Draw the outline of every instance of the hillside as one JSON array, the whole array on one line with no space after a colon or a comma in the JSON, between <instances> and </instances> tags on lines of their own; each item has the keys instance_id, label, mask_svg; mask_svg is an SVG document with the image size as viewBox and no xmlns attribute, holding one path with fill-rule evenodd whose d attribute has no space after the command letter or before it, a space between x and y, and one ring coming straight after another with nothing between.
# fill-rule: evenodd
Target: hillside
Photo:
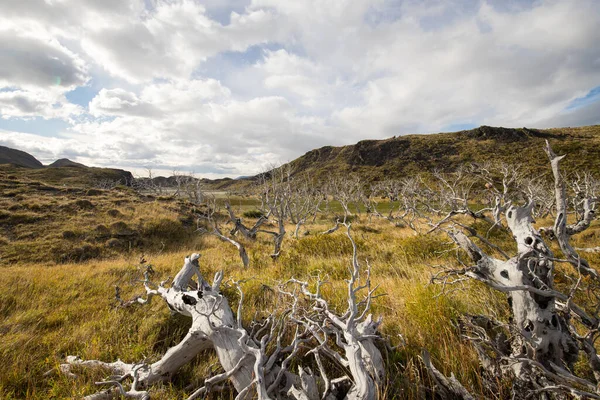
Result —
<instances>
[{"instance_id":1,"label":"hillside","mask_svg":"<svg viewBox=\"0 0 600 400\"><path fill-rule=\"evenodd\" d=\"M4 146L0 146L0 164L9 164L22 167L38 169L44 167L41 162L31 155L25 152L15 149L9 148Z\"/></svg>"},{"instance_id":2,"label":"hillside","mask_svg":"<svg viewBox=\"0 0 600 400\"><path fill-rule=\"evenodd\" d=\"M352 145L337 147L328 146L310 151L289 163L293 174L310 174L313 178L322 179L328 176L355 173L369 180L379 180L383 178L399 178L406 175L437 170L451 171L466 163L505 162L524 165L537 172L545 171L547 164L547 155L542 151L544 140L548 139L557 152L567 154L572 167L596 172L600 172L600 125L576 128L536 129L521 128L517 129L483 126L475 129L449 133L399 136L383 140L365 140Z\"/></svg>"},{"instance_id":3,"label":"hillside","mask_svg":"<svg viewBox=\"0 0 600 400\"><path fill-rule=\"evenodd\" d=\"M292 235L296 224L286 222L281 254L272 258L274 220L268 221L255 239L233 236L226 212L220 212L221 231L244 244L251 263L247 268L241 264L238 249L215 235L204 234L206 208L175 197L143 194L121 185L106 190L83 188L80 182L89 182L96 170L107 173L107 169L67 167L35 169L5 166L0 171L0 287L0 352L6 368L0 369L0 399L80 398L98 391L97 382L108 377L108 371L77 369L71 378L60 370L66 355L76 354L87 360L157 361L167 350L185 337L192 320L173 314L161 300L121 309L114 293L117 285L122 299L128 300L144 293L142 258L152 264L152 282L160 282L178 274L183 258L193 252L201 252L201 273L211 277L222 270L226 279L241 283L243 292L242 323L249 327L251 320L289 313L290 305L276 290L291 277L313 283L317 276L326 276L329 283L322 288L334 311L345 309L348 271L357 256L361 265L371 266L370 280L378 287L372 306L372 315L383 320L379 331L391 346L383 346L387 377L378 399L435 399L436 390L420 359L425 348L444 375L452 374L479 398L511 399L512 384L498 378L498 387L492 392L481 369L478 354L460 329L464 316L492 314L503 324L510 324L511 316L506 297L475 281L442 293L445 287L430 284L442 266L463 267L445 233L417 234L406 224L356 213L352 218L352 230L356 243L356 253L343 229L326 236L342 207L333 201L307 221L297 238ZM471 131L364 142L357 145L329 149L330 157L297 160L297 172L310 171L324 174L326 168L339 167L335 173L351 170L376 173L396 164L408 168L444 166L450 170L462 156L484 161L480 149L490 147L490 160L530 160L529 166L551 170L539 144L547 137L568 153L563 167L580 166L597 169L595 158L598 148L596 127L556 131L504 130L484 127ZM152 399L188 398L202 380L219 372L216 355L209 352L196 356L167 382L151 386ZM489 238L500 250L512 255L517 249L509 231L491 228L490 223L461 216L457 221ZM255 224L260 199L246 195L229 197L234 211L248 225ZM594 220L588 231L572 239L575 247L596 248L600 239L600 225ZM556 289L563 291L569 283L580 282L561 265L557 267ZM233 286L223 286L223 293L235 309L242 298ZM232 388L226 385L222 394L211 394L209 398L235 398ZM402 203L377 198L379 211ZM221 179L211 185L232 189L236 180ZM585 258L595 267L600 261L600 253L588 253ZM583 362L576 365L581 374L590 377L592 373ZM339 373L338 367L328 363L324 365L329 376ZM551 218L538 218L535 226L551 226ZM312 357L303 357L307 367L317 370ZM558 244L552 242L552 252L562 258ZM514 154L502 150L503 143L512 147ZM46 179L62 183L55 185L40 183ZM396 144L406 142L412 153ZM444 145L456 152L444 153ZM361 153L366 148L380 153ZM594 303L583 303L591 310ZM253 180L242 180L248 186Z\"/></svg>"},{"instance_id":4,"label":"hillside","mask_svg":"<svg viewBox=\"0 0 600 400\"><path fill-rule=\"evenodd\" d=\"M32 155L20 150L0 146L0 174L15 180L29 182L42 182L46 184L77 187L97 187L114 186L114 184L131 185L134 176L129 172L121 169L88 167L84 165L65 158L57 160L46 167Z\"/></svg>"},{"instance_id":5,"label":"hillside","mask_svg":"<svg viewBox=\"0 0 600 400\"><path fill-rule=\"evenodd\" d=\"M106 168L63 166L65 167L48 167L37 169L9 166L11 165L0 165L0 174L11 177L17 180L22 181L42 182L46 184L53 185L85 188L114 186L115 183L125 185L130 185L133 180L132 174L128 171L118 169Z\"/></svg>"},{"instance_id":6,"label":"hillside","mask_svg":"<svg viewBox=\"0 0 600 400\"><path fill-rule=\"evenodd\" d=\"M48 165L48 167L71 167L88 168L84 164L78 163L70 160L66 158L62 158Z\"/></svg>"},{"instance_id":7,"label":"hillside","mask_svg":"<svg viewBox=\"0 0 600 400\"><path fill-rule=\"evenodd\" d=\"M600 173L600 125L586 127L543 129L489 127L485 126L457 132L400 136L381 140L364 140L352 145L336 147L328 146L310 151L289 163L293 174L307 174L318 181L333 176L342 176L350 173L357 174L369 181L376 181L386 178L398 178L408 175L437 170L449 172L466 163L503 162L522 165L536 173L545 173L547 158L543 150L544 140L549 140L558 153L568 154L570 170L580 169ZM98 186L102 182L117 181L127 185L133 181L133 175L126 170L88 167L66 159L57 160L46 168L32 156L24 152L0 146L0 164L13 164L0 167L0 171L54 185ZM258 176L248 177L244 176L237 179L226 178L213 180L201 179L204 189L210 191L242 191L252 186ZM163 187L176 187L176 177L155 177L152 184ZM14 165L28 168L18 168Z\"/></svg>"}]
</instances>

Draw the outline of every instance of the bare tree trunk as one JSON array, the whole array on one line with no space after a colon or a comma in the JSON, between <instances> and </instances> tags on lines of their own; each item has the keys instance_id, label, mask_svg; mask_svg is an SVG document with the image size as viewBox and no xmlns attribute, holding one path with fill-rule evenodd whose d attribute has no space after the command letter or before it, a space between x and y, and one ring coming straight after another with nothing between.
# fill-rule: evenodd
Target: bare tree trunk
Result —
<instances>
[{"instance_id":1,"label":"bare tree trunk","mask_svg":"<svg viewBox=\"0 0 600 400\"><path fill-rule=\"evenodd\" d=\"M86 400L112 399L122 395L126 397L145 400L151 398L147 390L151 384L169 379L183 365L190 361L203 349L214 348L224 372L206 379L204 385L189 396L190 400L219 389L221 383L229 380L238 393L236 399L252 399L256 395L258 399L313 400L329 398L334 391L348 400L371 400L377 396L377 387L385 377L382 355L373 342L378 338L377 329L381 321L374 322L368 313L375 289L371 289L370 268L367 268L364 284L360 284L360 267L357 260L355 244L348 226L348 236L354 248L352 275L348 283L348 310L341 317L330 311L327 301L321 297L319 288L315 293L308 291L308 283L292 279L279 287L279 293L293 302L278 316L271 314L262 321L254 321L255 328L250 333L242 326L242 307L244 296L239 283L235 282L240 294L237 316L231 309L227 300L219 290L223 277L222 272L216 273L212 286L204 280L198 268L199 254L187 257L171 288L166 288L164 282L154 289L146 274L145 286L147 299L139 297L125 304L148 304L154 296L162 297L172 312L191 317L192 322L188 333L180 343L169 349L161 359L151 364L142 363L128 364L120 361L109 363L93 360L85 361L70 355L60 369L64 373L73 377L72 367L103 367L118 375L98 384L115 386L87 397ZM321 354L327 356L351 375L329 380L320 358ZM320 376L314 376L300 365L303 357L311 353L317 362ZM309 311L299 305L301 292L313 305ZM288 368L294 359L299 366L299 374L293 374ZM198 290L186 290L191 285L193 276L198 276ZM129 391L123 387L126 379L132 381ZM289 345L282 342L295 331ZM339 383L350 382L349 390ZM287 292L287 286L301 287ZM359 302L357 296L364 291L364 295ZM339 338L332 342L327 337ZM319 394L319 387L324 387L324 391ZM324 282L317 282L318 289Z\"/></svg>"}]
</instances>

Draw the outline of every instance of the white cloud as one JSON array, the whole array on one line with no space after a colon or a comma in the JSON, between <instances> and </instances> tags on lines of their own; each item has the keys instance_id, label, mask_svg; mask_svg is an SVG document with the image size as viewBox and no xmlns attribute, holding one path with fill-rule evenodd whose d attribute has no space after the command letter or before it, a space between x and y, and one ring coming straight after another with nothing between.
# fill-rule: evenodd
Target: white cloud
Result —
<instances>
[{"instance_id":1,"label":"white cloud","mask_svg":"<svg viewBox=\"0 0 600 400\"><path fill-rule=\"evenodd\" d=\"M279 161L286 161L295 157L298 146L305 147L308 143L322 145L328 144L321 136L322 123L313 118L308 118L298 115L292 104L284 98L278 96L260 97L245 101L232 99L230 91L217 81L208 79L183 83L174 81L151 85L145 88L139 96L121 89L103 90L90 103L90 109L98 115L116 117L111 120L77 123L66 136L73 142L84 137L91 138L93 148L114 157L102 161L107 164L119 160L128 160L139 165L156 165L163 169L190 168L217 171L229 175L240 175L242 171L249 173L258 173L265 165Z\"/></svg>"},{"instance_id":2,"label":"white cloud","mask_svg":"<svg viewBox=\"0 0 600 400\"><path fill-rule=\"evenodd\" d=\"M145 116L149 117L161 113L151 105L140 100L136 94L119 88L116 89L102 89L97 96L93 98L89 105L89 109L91 114L98 117L103 116L117 116L134 115L143 117Z\"/></svg>"},{"instance_id":3,"label":"white cloud","mask_svg":"<svg viewBox=\"0 0 600 400\"><path fill-rule=\"evenodd\" d=\"M600 3L593 0L542 0L513 7L504 2L357 0L308 0L304 1L242 0L202 3L190 0L53 0L4 0L0 6L0 82L0 100L0 119L38 116L71 120L71 128L47 143L54 153L74 154L80 161L98 165L120 165L131 169L150 164L161 170L178 169L226 175L247 175L276 160L287 161L319 145L352 143L365 138L381 138L399 134L440 131L459 123L517 126L540 126L600 123L596 103L567 112L568 104L600 85ZM88 105L87 112L66 100L65 92L86 83L90 78L98 92ZM5 132L0 135L27 150L32 137Z\"/></svg>"},{"instance_id":4,"label":"white cloud","mask_svg":"<svg viewBox=\"0 0 600 400\"><path fill-rule=\"evenodd\" d=\"M11 21L5 21L0 26L0 118L26 118L35 117L68 119L83 112L82 108L69 103L63 94L87 83L88 78L86 64L79 56L61 44L46 31L35 25L18 26Z\"/></svg>"},{"instance_id":5,"label":"white cloud","mask_svg":"<svg viewBox=\"0 0 600 400\"><path fill-rule=\"evenodd\" d=\"M187 79L202 61L223 51L243 51L250 46L276 40L281 36L278 22L270 12L262 10L251 11L243 15L232 13L230 25L224 26L208 17L203 6L193 1L184 0L177 2L158 1L155 9L147 13L143 19L136 15L119 25L112 25L87 33L81 45L90 56L110 73L136 83L148 81L155 77L178 79Z\"/></svg>"},{"instance_id":6,"label":"white cloud","mask_svg":"<svg viewBox=\"0 0 600 400\"><path fill-rule=\"evenodd\" d=\"M76 105L69 103L60 93L49 91L34 91L13 90L0 92L0 118L6 119L11 118L29 118L38 116L45 119L58 118L68 120L83 113L83 109Z\"/></svg>"},{"instance_id":7,"label":"white cloud","mask_svg":"<svg viewBox=\"0 0 600 400\"><path fill-rule=\"evenodd\" d=\"M86 83L87 79L85 64L78 56L62 45L56 40L48 36L43 32L37 32L30 30L0 28L0 82L0 86L31 88L49 88L58 87L66 89L72 89Z\"/></svg>"}]
</instances>

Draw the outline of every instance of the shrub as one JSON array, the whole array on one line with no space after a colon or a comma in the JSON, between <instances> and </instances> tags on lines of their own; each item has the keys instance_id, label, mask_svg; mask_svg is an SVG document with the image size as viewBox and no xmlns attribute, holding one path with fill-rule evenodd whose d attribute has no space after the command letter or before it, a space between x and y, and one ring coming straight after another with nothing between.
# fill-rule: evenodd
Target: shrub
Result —
<instances>
[{"instance_id":1,"label":"shrub","mask_svg":"<svg viewBox=\"0 0 600 400\"><path fill-rule=\"evenodd\" d=\"M123 248L124 247L124 243L122 240L115 238L111 238L105 242L105 246L108 248L117 249Z\"/></svg>"},{"instance_id":2,"label":"shrub","mask_svg":"<svg viewBox=\"0 0 600 400\"><path fill-rule=\"evenodd\" d=\"M126 223L122 221L118 221L110 225L110 231L112 235L121 236L131 236L137 234L137 232L130 228Z\"/></svg>"},{"instance_id":3,"label":"shrub","mask_svg":"<svg viewBox=\"0 0 600 400\"><path fill-rule=\"evenodd\" d=\"M346 217L346 223L351 223L357 219L357 216L355 215L349 215L347 216ZM334 223L339 220L341 222L345 221L344 220L344 215L337 215L333 217L332 220Z\"/></svg>"},{"instance_id":4,"label":"shrub","mask_svg":"<svg viewBox=\"0 0 600 400\"><path fill-rule=\"evenodd\" d=\"M103 191L98 189L90 189L86 191L86 195L89 196L95 196L103 194Z\"/></svg>"},{"instance_id":5,"label":"shrub","mask_svg":"<svg viewBox=\"0 0 600 400\"><path fill-rule=\"evenodd\" d=\"M86 243L80 247L73 247L69 248L68 245L60 244L53 249L54 258L56 262L61 263L76 262L80 262L100 257L101 253L101 249L97 246L90 244Z\"/></svg>"},{"instance_id":6,"label":"shrub","mask_svg":"<svg viewBox=\"0 0 600 400\"><path fill-rule=\"evenodd\" d=\"M249 218L256 218L256 219L260 218L264 216L264 214L262 211L258 210L249 210L243 213L243 215L244 217Z\"/></svg>"},{"instance_id":7,"label":"shrub","mask_svg":"<svg viewBox=\"0 0 600 400\"><path fill-rule=\"evenodd\" d=\"M374 228L364 225L360 225L355 228L356 230L361 232L368 233L380 234L382 230Z\"/></svg>"},{"instance_id":8,"label":"shrub","mask_svg":"<svg viewBox=\"0 0 600 400\"><path fill-rule=\"evenodd\" d=\"M108 210L107 213L110 217L116 218L118 217L122 217L123 215L119 210L115 209L110 209L112 210Z\"/></svg>"},{"instance_id":9,"label":"shrub","mask_svg":"<svg viewBox=\"0 0 600 400\"><path fill-rule=\"evenodd\" d=\"M62 232L62 237L65 239L72 239L76 237L76 236L75 232L68 230Z\"/></svg>"},{"instance_id":10,"label":"shrub","mask_svg":"<svg viewBox=\"0 0 600 400\"><path fill-rule=\"evenodd\" d=\"M100 224L95 227L94 230L96 234L96 236L101 237L105 237L110 236L110 232L109 228L104 225Z\"/></svg>"},{"instance_id":11,"label":"shrub","mask_svg":"<svg viewBox=\"0 0 600 400\"><path fill-rule=\"evenodd\" d=\"M158 238L168 239L172 241L181 239L187 234L180 221L166 218L162 218L157 220L153 220L145 223L140 232L143 237Z\"/></svg>"},{"instance_id":12,"label":"shrub","mask_svg":"<svg viewBox=\"0 0 600 400\"><path fill-rule=\"evenodd\" d=\"M20 224L25 224L34 223L39 221L43 218L37 214L29 213L19 213L1 212L0 210L0 221L7 225L12 226Z\"/></svg>"},{"instance_id":13,"label":"shrub","mask_svg":"<svg viewBox=\"0 0 600 400\"><path fill-rule=\"evenodd\" d=\"M91 201L83 199L81 199L75 201L75 205L81 209L93 209L94 207L93 203Z\"/></svg>"}]
</instances>

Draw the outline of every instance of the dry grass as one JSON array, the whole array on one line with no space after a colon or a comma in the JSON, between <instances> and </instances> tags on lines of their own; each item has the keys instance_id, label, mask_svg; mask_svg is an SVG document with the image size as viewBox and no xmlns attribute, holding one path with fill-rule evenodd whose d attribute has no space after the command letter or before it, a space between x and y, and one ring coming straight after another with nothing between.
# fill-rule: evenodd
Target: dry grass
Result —
<instances>
[{"instance_id":1,"label":"dry grass","mask_svg":"<svg viewBox=\"0 0 600 400\"><path fill-rule=\"evenodd\" d=\"M0 266L31 263L56 264L114 257L127 252L133 253L151 249L162 249L172 251L198 245L198 238L193 235L195 220L189 216L193 206L183 201L156 201L146 196L140 196L128 190L115 190L107 191L66 188L39 189L39 185L27 185L19 181L0 180L1 193L0 202Z\"/></svg>"},{"instance_id":2,"label":"dry grass","mask_svg":"<svg viewBox=\"0 0 600 400\"><path fill-rule=\"evenodd\" d=\"M185 318L171 317L167 308L158 302L149 307L130 309L115 308L114 285L122 286L124 298L140 292L138 261L139 252L132 251L117 258L50 266L35 263L3 268L0 277L0 312L2 316L0 351L5 366L0 373L0 392L4 398L55 398L76 397L95 390L91 382L102 377L102 372L84 373L75 382L59 375L43 377L44 372L56 367L69 353L88 359L139 361L145 357L155 360L184 334L189 323ZM373 270L373 283L380 285L380 292L387 295L374 302L373 313L383 317L382 331L394 346L404 343L398 350L387 354L389 360L390 386L381 390L387 398L418 398L426 392L419 385L430 386L422 372L419 357L422 348L428 348L443 372L452 372L476 392L480 391L477 362L473 351L461 341L452 323L463 313L503 309L502 301L484 289L471 287L451 297L437 296L437 289L428 285L432 265L453 261L453 254L444 251L448 246L444 237L415 237L411 231L395 227L386 221L374 221L366 231L360 222L355 222L355 233L361 260L368 258ZM203 252L202 272L208 277L221 268L231 278L254 278L245 285L246 300L245 309L248 319L257 311L269 310L275 306L265 292L263 284L271 286L292 276L307 280L317 274L328 276L331 283L323 291L333 304L344 308L344 284L351 253L350 243L341 230L332 235L323 236L309 235L297 240L287 236L282 257L275 262L270 259L271 242L269 237L260 237L255 243L246 243L253 265L244 271L234 248L212 237L194 243L188 239L186 249L165 251L160 254L146 254L158 273L156 280L176 274L185 255L193 251ZM153 399L181 398L188 383L202 378L215 358L208 352L183 369L174 382L153 389ZM315 232L325 230L329 223L328 219L308 228Z\"/></svg>"},{"instance_id":3,"label":"dry grass","mask_svg":"<svg viewBox=\"0 0 600 400\"><path fill-rule=\"evenodd\" d=\"M22 189L8 187L0 199L0 249L1 253L0 301L0 399L76 398L96 391L93 382L104 377L103 371L83 371L75 381L56 373L44 376L45 371L56 370L66 355L78 355L85 359L140 361L145 358L154 361L185 335L190 323L186 318L171 316L166 306L159 301L147 307L117 308L114 296L114 285L120 285L124 299L142 292L138 259L143 254L153 264L157 274L153 279L158 281L177 273L186 254L197 251L203 254L201 265L203 274L210 279L217 270L224 270L226 278L251 279L244 285L246 320L277 307L276 300L267 287L292 277L309 280L320 274L331 282L322 289L333 306L345 308L345 282L351 255L351 245L342 229L331 235L317 235L332 226L330 214L305 227L311 234L292 239L293 226L288 226L281 257L276 261L271 260L272 238L261 234L255 242L244 241L251 260L250 269L243 269L235 248L211 236L200 237L189 223L194 210L191 205L173 200L144 198L126 191L84 193L37 191L13 193ZM428 285L435 266L456 264L449 240L442 235L415 236L411 230L397 227L385 220L354 220L353 229L362 265L367 258L372 268L372 281L384 295L373 303L373 315L383 317L382 332L397 349L385 352L390 377L388 386L380 389L382 398L415 399L431 396L431 385L419 359L423 347L428 349L439 369L446 374L452 373L471 390L483 397L506 398L506 393L483 393L477 358L471 347L460 338L455 324L464 313L494 313L501 319L507 319L505 297L472 282L450 296L440 296L440 287ZM153 387L153 399L181 398L193 391L185 386L198 382L215 368L216 358L211 352L206 352L184 367L172 382ZM232 203L238 215L255 208L257 202L246 199L235 199ZM599 227L593 227L574 244L582 246L597 237ZM77 248L94 254L86 260L86 253L77 253L74 257L56 258L57 247L62 255ZM511 237L497 233L493 240L508 249L512 246ZM224 290L235 307L237 300L235 290ZM233 393L224 393L221 398L231 398Z\"/></svg>"}]
</instances>

